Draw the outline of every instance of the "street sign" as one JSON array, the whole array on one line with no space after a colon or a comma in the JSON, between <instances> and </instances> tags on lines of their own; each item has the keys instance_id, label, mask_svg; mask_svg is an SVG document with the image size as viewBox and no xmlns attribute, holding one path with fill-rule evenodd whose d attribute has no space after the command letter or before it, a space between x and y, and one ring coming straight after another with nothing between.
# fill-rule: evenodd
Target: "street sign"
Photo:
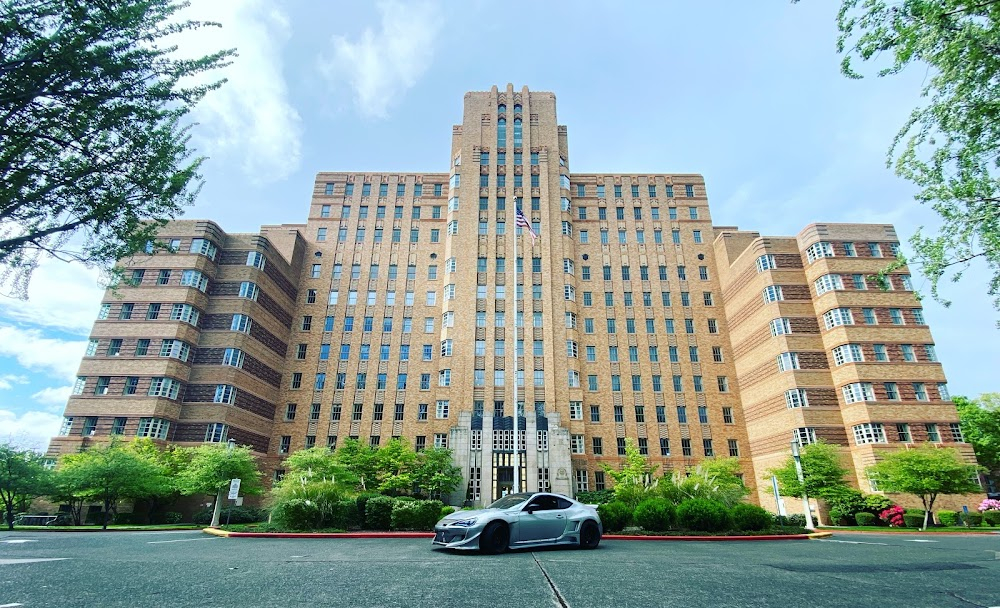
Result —
<instances>
[{"instance_id":1,"label":"street sign","mask_svg":"<svg viewBox=\"0 0 1000 608\"><path fill-rule=\"evenodd\" d=\"M238 499L241 482L241 479L237 478L231 480L229 492L228 499L233 500Z\"/></svg>"},{"instance_id":2,"label":"street sign","mask_svg":"<svg viewBox=\"0 0 1000 608\"><path fill-rule=\"evenodd\" d=\"M235 506L242 506L243 504L243 497L237 496L239 497L235 498Z\"/></svg>"}]
</instances>

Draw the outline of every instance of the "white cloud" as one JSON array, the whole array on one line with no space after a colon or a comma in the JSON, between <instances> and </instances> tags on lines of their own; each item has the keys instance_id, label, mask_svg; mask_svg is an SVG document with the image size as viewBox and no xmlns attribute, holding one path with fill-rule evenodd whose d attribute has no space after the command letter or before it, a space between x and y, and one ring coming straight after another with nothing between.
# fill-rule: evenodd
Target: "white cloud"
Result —
<instances>
[{"instance_id":1,"label":"white cloud","mask_svg":"<svg viewBox=\"0 0 1000 608\"><path fill-rule=\"evenodd\" d=\"M357 107L362 114L377 118L386 118L390 105L415 84L433 62L434 44L443 21L437 6L428 2L404 4L396 1L386 0L377 4L381 19L381 29L376 32L367 27L354 43L344 36L332 36L331 41L331 55L319 59L320 68L333 88L345 80L353 90Z\"/></svg>"},{"instance_id":2,"label":"white cloud","mask_svg":"<svg viewBox=\"0 0 1000 608\"><path fill-rule=\"evenodd\" d=\"M193 132L199 144L210 155L239 158L243 172L258 184L284 179L298 168L301 156L300 141L302 133L300 116L289 100L287 86L283 75L282 48L291 35L288 17L268 0L228 0L224 2L195 2L182 14L184 18L218 22L223 26L179 34L175 40L184 56L198 56L229 48L236 48L238 55L227 68L199 76L199 81L209 81L224 77L229 80L221 88L208 93L192 113L199 124Z\"/></svg>"},{"instance_id":3,"label":"white cloud","mask_svg":"<svg viewBox=\"0 0 1000 608\"><path fill-rule=\"evenodd\" d=\"M39 451L45 450L51 437L57 435L62 421L62 417L47 412L33 411L25 412L19 416L15 412L7 410L0 410L0 442L9 443L22 448L30 448Z\"/></svg>"},{"instance_id":4,"label":"white cloud","mask_svg":"<svg viewBox=\"0 0 1000 608\"><path fill-rule=\"evenodd\" d=\"M4 297L0 299L0 316L83 335L87 335L91 329L105 290L99 283L100 274L98 270L53 259L43 260L33 274L28 293L29 300L25 301Z\"/></svg>"},{"instance_id":5,"label":"white cloud","mask_svg":"<svg viewBox=\"0 0 1000 608\"><path fill-rule=\"evenodd\" d=\"M14 384L25 384L29 383L29 379L25 375L5 374L0 376L0 390L9 390L13 388Z\"/></svg>"},{"instance_id":6,"label":"white cloud","mask_svg":"<svg viewBox=\"0 0 1000 608\"><path fill-rule=\"evenodd\" d=\"M11 326L0 326L0 356L14 357L21 366L27 369L46 372L61 379L71 380L75 376L86 348L86 341L69 341L45 337L41 331L34 329L27 329Z\"/></svg>"},{"instance_id":7,"label":"white cloud","mask_svg":"<svg viewBox=\"0 0 1000 608\"><path fill-rule=\"evenodd\" d=\"M71 394L72 386L65 386L63 387L48 387L34 393L30 396L39 404L45 406L54 411L62 411L66 404Z\"/></svg>"}]
</instances>

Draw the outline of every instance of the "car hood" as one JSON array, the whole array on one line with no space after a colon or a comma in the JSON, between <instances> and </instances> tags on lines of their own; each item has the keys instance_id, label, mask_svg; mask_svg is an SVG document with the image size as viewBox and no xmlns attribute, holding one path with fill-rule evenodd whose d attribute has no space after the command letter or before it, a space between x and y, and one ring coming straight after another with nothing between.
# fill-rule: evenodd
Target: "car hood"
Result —
<instances>
[{"instance_id":1,"label":"car hood","mask_svg":"<svg viewBox=\"0 0 1000 608\"><path fill-rule=\"evenodd\" d=\"M493 509L485 508L487 509L467 510L457 511L444 518L444 521L457 521L477 518L483 515L500 513L501 509Z\"/></svg>"}]
</instances>

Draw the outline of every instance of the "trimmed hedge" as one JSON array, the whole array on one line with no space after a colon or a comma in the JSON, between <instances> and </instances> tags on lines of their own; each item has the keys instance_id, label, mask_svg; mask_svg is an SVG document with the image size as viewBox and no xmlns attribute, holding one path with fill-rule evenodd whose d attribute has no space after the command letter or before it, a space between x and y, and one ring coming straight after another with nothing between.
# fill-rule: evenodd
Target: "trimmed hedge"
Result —
<instances>
[{"instance_id":1,"label":"trimmed hedge","mask_svg":"<svg viewBox=\"0 0 1000 608\"><path fill-rule=\"evenodd\" d=\"M234 524L239 524L254 523L268 520L268 511L264 509L258 509L253 507L243 506L231 506L229 507L223 507L220 512L220 523L225 524L228 518L229 523ZM192 518L193 523L206 525L211 522L213 512L213 508L199 510Z\"/></svg>"},{"instance_id":2,"label":"trimmed hedge","mask_svg":"<svg viewBox=\"0 0 1000 608\"><path fill-rule=\"evenodd\" d=\"M401 501L397 499L393 505L391 512L391 530L422 530L426 531L433 530L434 526L440 518L443 505L440 501L435 500L417 501Z\"/></svg>"},{"instance_id":3,"label":"trimmed hedge","mask_svg":"<svg viewBox=\"0 0 1000 608\"><path fill-rule=\"evenodd\" d=\"M876 523L877 519L875 515L867 512L857 512L854 516L856 522L858 526L872 526L877 525Z\"/></svg>"},{"instance_id":4,"label":"trimmed hedge","mask_svg":"<svg viewBox=\"0 0 1000 608\"><path fill-rule=\"evenodd\" d=\"M632 515L632 511L629 506L622 502L618 501L611 502L599 505L598 510L605 531L610 532L615 532L623 530L630 522Z\"/></svg>"},{"instance_id":5,"label":"trimmed hedge","mask_svg":"<svg viewBox=\"0 0 1000 608\"><path fill-rule=\"evenodd\" d=\"M958 513L956 511L946 510L939 510L937 513L937 518L940 524L944 526L954 526L958 525L959 519Z\"/></svg>"},{"instance_id":6,"label":"trimmed hedge","mask_svg":"<svg viewBox=\"0 0 1000 608\"><path fill-rule=\"evenodd\" d=\"M970 512L967 517L968 522L970 526L980 526L983 521L983 515L976 513L972 513Z\"/></svg>"},{"instance_id":7,"label":"trimmed hedge","mask_svg":"<svg viewBox=\"0 0 1000 608\"><path fill-rule=\"evenodd\" d=\"M982 513L983 521L989 526L1000 526L1000 511L996 510L990 510Z\"/></svg>"},{"instance_id":8,"label":"trimmed hedge","mask_svg":"<svg viewBox=\"0 0 1000 608\"><path fill-rule=\"evenodd\" d=\"M717 501L697 498L683 501L677 508L677 520L679 525L685 529L692 531L716 532L731 529L733 525L732 515L725 505Z\"/></svg>"},{"instance_id":9,"label":"trimmed hedge","mask_svg":"<svg viewBox=\"0 0 1000 608\"><path fill-rule=\"evenodd\" d=\"M774 524L774 517L767 511L759 506L747 503L739 503L732 508L731 512L734 525L736 530L743 531L760 531L770 529Z\"/></svg>"},{"instance_id":10,"label":"trimmed hedge","mask_svg":"<svg viewBox=\"0 0 1000 608\"><path fill-rule=\"evenodd\" d=\"M611 502L615 499L614 491L606 489L605 490L587 491L578 492L576 495L576 501L586 504L595 504L599 505Z\"/></svg>"},{"instance_id":11,"label":"trimmed hedge","mask_svg":"<svg viewBox=\"0 0 1000 608\"><path fill-rule=\"evenodd\" d=\"M393 509L396 502L392 497L384 496L383 495L370 497L365 503L364 514L365 527L370 530L389 530L391 526Z\"/></svg>"},{"instance_id":12,"label":"trimmed hedge","mask_svg":"<svg viewBox=\"0 0 1000 608\"><path fill-rule=\"evenodd\" d=\"M906 527L911 528L922 528L924 521L924 516L922 513L918 515L918 514L905 513L903 517L904 522Z\"/></svg>"},{"instance_id":13,"label":"trimmed hedge","mask_svg":"<svg viewBox=\"0 0 1000 608\"><path fill-rule=\"evenodd\" d=\"M671 502L663 498L656 497L644 500L637 505L634 514L634 518L635 524L648 531L666 531L670 529L675 519L675 507Z\"/></svg>"}]
</instances>

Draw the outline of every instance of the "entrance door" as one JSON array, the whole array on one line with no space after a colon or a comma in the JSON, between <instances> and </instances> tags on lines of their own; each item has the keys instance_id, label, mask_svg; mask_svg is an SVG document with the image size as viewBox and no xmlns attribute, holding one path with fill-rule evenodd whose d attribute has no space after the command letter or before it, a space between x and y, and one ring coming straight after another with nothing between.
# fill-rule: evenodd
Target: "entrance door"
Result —
<instances>
[{"instance_id":1,"label":"entrance door","mask_svg":"<svg viewBox=\"0 0 1000 608\"><path fill-rule=\"evenodd\" d=\"M494 490L493 501L497 500L513 491L513 484L514 472L513 467L507 466L501 466L494 469L496 477L494 485Z\"/></svg>"}]
</instances>

